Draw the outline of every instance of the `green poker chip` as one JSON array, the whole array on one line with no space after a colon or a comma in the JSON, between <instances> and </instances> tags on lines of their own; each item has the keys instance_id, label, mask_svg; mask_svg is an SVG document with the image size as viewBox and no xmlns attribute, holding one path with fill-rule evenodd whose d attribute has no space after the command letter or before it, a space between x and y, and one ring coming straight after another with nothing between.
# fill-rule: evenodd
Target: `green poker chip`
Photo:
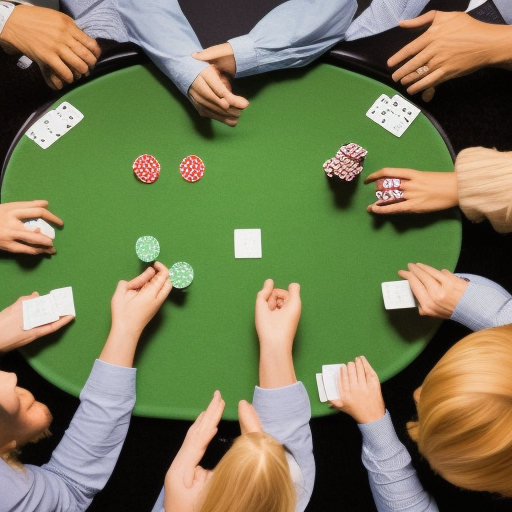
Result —
<instances>
[{"instance_id":1,"label":"green poker chip","mask_svg":"<svg viewBox=\"0 0 512 512\"><path fill-rule=\"evenodd\" d=\"M135 248L137 256L141 261L146 262L152 262L156 260L160 252L160 247L159 243L157 239L151 236L142 236L137 240Z\"/></svg>"},{"instance_id":2,"label":"green poker chip","mask_svg":"<svg viewBox=\"0 0 512 512\"><path fill-rule=\"evenodd\" d=\"M192 282L194 277L194 273L193 269L191 265L185 262L177 262L169 269L169 273L170 279L174 287L178 289L182 289L188 287Z\"/></svg>"}]
</instances>

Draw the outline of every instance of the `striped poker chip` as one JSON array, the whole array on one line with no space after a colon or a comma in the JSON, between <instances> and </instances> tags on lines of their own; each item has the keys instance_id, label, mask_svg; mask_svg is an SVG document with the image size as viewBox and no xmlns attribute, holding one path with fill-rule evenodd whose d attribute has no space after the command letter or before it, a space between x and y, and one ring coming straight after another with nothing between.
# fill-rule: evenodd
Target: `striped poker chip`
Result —
<instances>
[{"instance_id":1,"label":"striped poker chip","mask_svg":"<svg viewBox=\"0 0 512 512\"><path fill-rule=\"evenodd\" d=\"M367 155L368 151L363 148L359 145L355 143L349 143L342 146L339 150L342 154L354 160L358 160L360 161L364 159Z\"/></svg>"},{"instance_id":2,"label":"striped poker chip","mask_svg":"<svg viewBox=\"0 0 512 512\"><path fill-rule=\"evenodd\" d=\"M139 259L144 262L152 262L156 260L160 252L160 246L158 240L152 236L141 236L136 242L136 253Z\"/></svg>"},{"instance_id":3,"label":"striped poker chip","mask_svg":"<svg viewBox=\"0 0 512 512\"><path fill-rule=\"evenodd\" d=\"M199 180L203 177L205 170L205 166L202 160L198 157L194 155L190 155L183 159L180 165L180 174L186 181L191 182L195 182Z\"/></svg>"},{"instance_id":4,"label":"striped poker chip","mask_svg":"<svg viewBox=\"0 0 512 512\"><path fill-rule=\"evenodd\" d=\"M178 262L173 264L169 271L169 276L174 288L181 289L187 288L192 282L194 278L194 273L193 269L191 265L185 262Z\"/></svg>"},{"instance_id":5,"label":"striped poker chip","mask_svg":"<svg viewBox=\"0 0 512 512\"><path fill-rule=\"evenodd\" d=\"M160 172L161 168L159 163L157 159L153 156L148 154L143 154L136 159L133 164L133 170L135 175L141 182L148 183L154 183L158 179Z\"/></svg>"}]
</instances>

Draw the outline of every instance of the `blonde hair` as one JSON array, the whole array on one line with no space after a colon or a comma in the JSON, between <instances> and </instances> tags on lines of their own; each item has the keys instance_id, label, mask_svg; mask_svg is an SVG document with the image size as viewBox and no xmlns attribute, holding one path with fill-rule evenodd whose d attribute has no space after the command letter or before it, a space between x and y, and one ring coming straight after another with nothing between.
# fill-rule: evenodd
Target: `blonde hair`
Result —
<instances>
[{"instance_id":1,"label":"blonde hair","mask_svg":"<svg viewBox=\"0 0 512 512\"><path fill-rule=\"evenodd\" d=\"M293 512L296 504L296 494L285 455L284 447L270 435L262 432L254 432L241 435L236 439L232 446L217 465L209 482L205 489L206 493L199 512Z\"/></svg>"},{"instance_id":2,"label":"blonde hair","mask_svg":"<svg viewBox=\"0 0 512 512\"><path fill-rule=\"evenodd\" d=\"M503 496L512 497L512 379L510 373L512 366L512 326L508 325L473 333L457 343L446 353L427 376L423 384L419 401L417 405L418 420L406 424L411 438L418 443L419 452L430 462L431 468L447 480L461 488L498 493Z\"/></svg>"}]
</instances>

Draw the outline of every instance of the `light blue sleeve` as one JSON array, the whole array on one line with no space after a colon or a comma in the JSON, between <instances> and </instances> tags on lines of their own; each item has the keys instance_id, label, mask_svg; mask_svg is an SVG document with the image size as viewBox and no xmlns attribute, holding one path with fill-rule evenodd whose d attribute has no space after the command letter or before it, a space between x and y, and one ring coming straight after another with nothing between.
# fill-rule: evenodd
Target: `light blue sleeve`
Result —
<instances>
[{"instance_id":1,"label":"light blue sleeve","mask_svg":"<svg viewBox=\"0 0 512 512\"><path fill-rule=\"evenodd\" d=\"M118 0L118 8L127 30L129 39L141 47L160 70L173 81L183 94L187 95L191 84L208 64L197 60L191 57L192 53L203 49L196 35L182 11L177 0Z\"/></svg>"},{"instance_id":2,"label":"light blue sleeve","mask_svg":"<svg viewBox=\"0 0 512 512\"><path fill-rule=\"evenodd\" d=\"M315 463L313 455L312 437L309 423L311 416L310 401L306 390L301 381L288 386L272 389L255 388L253 400L253 404L259 416L264 431L282 443L287 451L287 458L297 494L296 512L303 512L309 502L313 490L315 475Z\"/></svg>"},{"instance_id":3,"label":"light blue sleeve","mask_svg":"<svg viewBox=\"0 0 512 512\"><path fill-rule=\"evenodd\" d=\"M469 274L455 274L461 277L467 277L470 281L467 288L452 314L451 319L464 325L474 331L510 324L512 323L512 295L495 282L480 276Z\"/></svg>"},{"instance_id":4,"label":"light blue sleeve","mask_svg":"<svg viewBox=\"0 0 512 512\"><path fill-rule=\"evenodd\" d=\"M389 412L386 411L385 416L379 420L369 423L358 425L363 437L362 460L367 471L373 496L378 512L438 512L438 508L434 498L424 490L411 463L411 458L407 450L398 438L394 429Z\"/></svg>"},{"instance_id":5,"label":"light blue sleeve","mask_svg":"<svg viewBox=\"0 0 512 512\"><path fill-rule=\"evenodd\" d=\"M236 78L283 68L299 67L308 64L340 40L344 39L346 31L357 9L357 0L289 0L274 9L257 24L249 34L228 40L233 48L236 64Z\"/></svg>"},{"instance_id":6,"label":"light blue sleeve","mask_svg":"<svg viewBox=\"0 0 512 512\"><path fill-rule=\"evenodd\" d=\"M50 462L40 467L26 464L24 472L13 468L1 461L0 466L0 495L2 499L0 509L12 512L29 512L39 510L47 512L82 512L88 508L93 498L106 484L114 468L126 436L135 400L135 369L111 365L97 360L89 378L80 395L81 403L61 441L53 453Z\"/></svg>"},{"instance_id":7,"label":"light blue sleeve","mask_svg":"<svg viewBox=\"0 0 512 512\"><path fill-rule=\"evenodd\" d=\"M430 0L373 0L370 5L350 26L346 34L346 38L348 41L370 36L379 33L397 26L400 20L408 19L417 17Z\"/></svg>"}]
</instances>

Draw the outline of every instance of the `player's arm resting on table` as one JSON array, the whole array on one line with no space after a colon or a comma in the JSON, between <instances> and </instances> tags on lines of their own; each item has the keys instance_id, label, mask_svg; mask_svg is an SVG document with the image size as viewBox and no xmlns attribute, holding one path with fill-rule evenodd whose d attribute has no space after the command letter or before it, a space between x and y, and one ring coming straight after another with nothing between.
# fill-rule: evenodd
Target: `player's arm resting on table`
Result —
<instances>
[{"instance_id":1,"label":"player's arm resting on table","mask_svg":"<svg viewBox=\"0 0 512 512\"><path fill-rule=\"evenodd\" d=\"M400 27L413 28L429 25L428 30L388 59L389 67L401 66L392 75L393 80L409 86L406 92L413 94L432 88L447 80L467 74L487 66L494 66L512 69L512 26L492 24L476 20L466 13L456 12L431 11L417 18L400 22ZM428 73L418 74L416 70L424 66L428 66ZM431 96L423 98L428 101Z\"/></svg>"},{"instance_id":2,"label":"player's arm resting on table","mask_svg":"<svg viewBox=\"0 0 512 512\"><path fill-rule=\"evenodd\" d=\"M16 5L12 11L0 34L0 44L9 51L16 50L33 60L39 65L46 81L50 87L60 89L66 83L70 83L84 75L88 74L90 69L95 65L100 53L100 49L96 41L80 30L69 16L52 9L28 5Z\"/></svg>"},{"instance_id":3,"label":"player's arm resting on table","mask_svg":"<svg viewBox=\"0 0 512 512\"><path fill-rule=\"evenodd\" d=\"M40 295L36 291L29 296L22 296L14 303L0 312L0 353L7 352L21 347L39 338L52 333L56 331L73 320L74 316L70 315L61 317L57 321L28 330L23 330L23 309L22 302L25 300L30 300Z\"/></svg>"},{"instance_id":4,"label":"player's arm resting on table","mask_svg":"<svg viewBox=\"0 0 512 512\"><path fill-rule=\"evenodd\" d=\"M28 477L20 480L18 470L12 470L0 478L0 495L10 497L12 503L22 503L22 510L83 511L89 506L95 494L104 487L114 468L127 433L131 414L135 401L135 369L131 367L140 335L147 324L158 310L170 291L171 285L166 267L160 263L156 263L142 274L129 282L123 281L119 283L111 303L112 315L112 327L104 347L80 395L81 403L60 443L54 451L49 462L41 467L26 465Z\"/></svg>"},{"instance_id":5,"label":"player's arm resting on table","mask_svg":"<svg viewBox=\"0 0 512 512\"><path fill-rule=\"evenodd\" d=\"M37 254L45 253L52 254L56 252L51 238L41 233L39 227L34 231L27 229L24 224L24 220L40 218L59 227L63 227L63 221L47 209L48 202L44 200L36 200L34 201L13 202L0 204L0 250L3 250L16 253Z\"/></svg>"},{"instance_id":6,"label":"player's arm resting on table","mask_svg":"<svg viewBox=\"0 0 512 512\"><path fill-rule=\"evenodd\" d=\"M313 455L312 438L309 423L311 415L309 398L306 390L302 383L297 381L295 374L292 355L292 346L300 315L301 307L298 283L292 283L287 291L273 288L273 280L266 280L263 288L258 294L256 302L256 324L260 345L259 384L254 390L253 405L259 417L263 430L282 443L287 451L287 458L297 493L297 511L305 510L312 493L315 475L315 464Z\"/></svg>"},{"instance_id":7,"label":"player's arm resting on table","mask_svg":"<svg viewBox=\"0 0 512 512\"><path fill-rule=\"evenodd\" d=\"M455 206L459 203L456 173L452 172L430 172L399 168L385 168L369 175L363 182L367 184L374 183L376 190L382 190L382 182L387 178L396 178L401 180L400 189L403 193L403 200L395 201L388 201L378 200L366 208L368 212L379 214L408 213L424 213L447 209Z\"/></svg>"},{"instance_id":8,"label":"player's arm resting on table","mask_svg":"<svg viewBox=\"0 0 512 512\"><path fill-rule=\"evenodd\" d=\"M408 512L437 512L438 508L434 500L423 488L412 465L410 456L404 445L398 439L389 414L385 408L377 375L364 356L362 356L340 368L338 386L341 398L330 402L335 407L353 417L357 422L363 437L362 460L368 473L370 485L378 512L389 512L398 510Z\"/></svg>"},{"instance_id":9,"label":"player's arm resting on table","mask_svg":"<svg viewBox=\"0 0 512 512\"><path fill-rule=\"evenodd\" d=\"M328 2L321 0L289 0L274 9L268 14L246 35L228 40L233 50L236 64L236 77L252 75L277 69L303 66L311 62L344 37L346 31L357 9L357 3L353 0L332 0Z\"/></svg>"}]
</instances>

